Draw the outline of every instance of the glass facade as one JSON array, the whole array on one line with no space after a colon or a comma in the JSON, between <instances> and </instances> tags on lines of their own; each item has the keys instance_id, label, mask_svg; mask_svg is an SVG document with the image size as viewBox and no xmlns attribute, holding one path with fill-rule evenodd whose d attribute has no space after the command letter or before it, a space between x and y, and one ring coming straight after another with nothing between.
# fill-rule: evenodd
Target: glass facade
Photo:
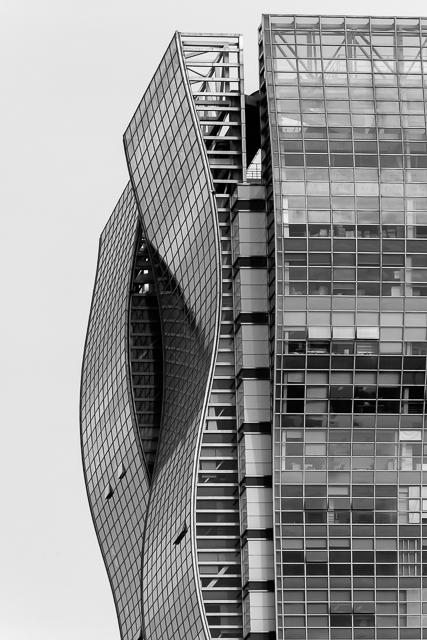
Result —
<instances>
[{"instance_id":1,"label":"glass facade","mask_svg":"<svg viewBox=\"0 0 427 640\"><path fill-rule=\"evenodd\" d=\"M144 522L149 492L149 477L141 455L141 448L133 410L131 381L128 371L128 323L129 289L132 276L132 264L138 221L138 213L130 184L128 184L101 236L97 272L89 321L82 372L81 397L81 443L86 486L94 524L113 592L120 626L124 638L135 638L139 632L141 615L140 583L141 557L143 545Z\"/></svg>"},{"instance_id":2,"label":"glass facade","mask_svg":"<svg viewBox=\"0 0 427 640\"><path fill-rule=\"evenodd\" d=\"M427 58L427 20L395 18L292 16L265 16L261 32L264 93L269 121L270 172L275 215L276 294L274 428L275 520L278 638L427 638L425 609L427 579L423 577L422 550L427 543L426 461L423 456L425 393L427 299L425 293L426 270L427 172L425 101Z\"/></svg>"},{"instance_id":3,"label":"glass facade","mask_svg":"<svg viewBox=\"0 0 427 640\"><path fill-rule=\"evenodd\" d=\"M82 373L81 417L83 462L92 515L114 595L123 640L209 639L248 640L395 640L427 638L427 496L426 382L427 334L427 19L323 16L264 15L259 32L260 92L244 95L242 40L238 35L175 34L123 137L130 181L102 235Z\"/></svg>"},{"instance_id":4,"label":"glass facade","mask_svg":"<svg viewBox=\"0 0 427 640\"><path fill-rule=\"evenodd\" d=\"M201 427L205 411L214 351L218 338L220 284L219 237L212 185L185 70L179 38L175 35L124 136L125 147L129 170L154 271L159 302L163 349L163 393L159 443L145 528L142 572L143 626L147 637L176 638L177 630L189 640L203 638L205 621L198 582L194 542L192 506L195 470ZM191 530L174 544L185 529Z\"/></svg>"}]
</instances>

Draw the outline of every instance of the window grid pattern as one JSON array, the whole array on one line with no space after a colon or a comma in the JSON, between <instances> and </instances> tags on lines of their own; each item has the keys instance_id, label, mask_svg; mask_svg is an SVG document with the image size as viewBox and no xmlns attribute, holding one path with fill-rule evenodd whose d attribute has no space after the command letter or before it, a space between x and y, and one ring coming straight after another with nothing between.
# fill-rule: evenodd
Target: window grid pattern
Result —
<instances>
[{"instance_id":1,"label":"window grid pattern","mask_svg":"<svg viewBox=\"0 0 427 640\"><path fill-rule=\"evenodd\" d=\"M159 296L164 360L164 388L162 421L145 534L142 578L145 634L149 638L176 638L177 632L192 640L206 638L207 634L193 559L193 515L191 511L194 468L217 332L220 287L218 282L219 264L216 213L211 191L212 186L205 162L205 152L200 142L180 49L179 36L175 35L125 134L125 145L129 169L145 235L150 244Z\"/></svg>"},{"instance_id":2,"label":"window grid pattern","mask_svg":"<svg viewBox=\"0 0 427 640\"><path fill-rule=\"evenodd\" d=\"M242 555L243 610L244 638L269 638L275 628L274 561L272 535L272 515L271 414L271 384L269 378L269 348L267 311L268 305L267 280L265 192L263 186L250 180L249 184L239 185L234 193L232 210L233 230L233 262L236 281L239 280L239 294L234 301L241 314L236 314L236 348L237 410L239 433L239 465Z\"/></svg>"},{"instance_id":3,"label":"window grid pattern","mask_svg":"<svg viewBox=\"0 0 427 640\"><path fill-rule=\"evenodd\" d=\"M244 122L243 117L243 80L240 38L231 36L196 36L192 34L181 34L181 38L187 74L205 146L216 195L221 246L221 276L222 294L220 338L207 417L204 427L199 465L196 512L199 571L205 607L211 636L239 640L243 639L239 512L239 497L235 384L230 202L230 193L243 176L242 142Z\"/></svg>"},{"instance_id":4,"label":"window grid pattern","mask_svg":"<svg viewBox=\"0 0 427 640\"><path fill-rule=\"evenodd\" d=\"M130 183L123 193L101 236L97 271L83 362L81 392L81 443L86 486L93 519L113 593L123 640L134 640L139 632L141 623L140 579L143 532L148 492L148 477L140 449L131 399L131 389L128 377L128 355L127 346L129 285L131 280L137 216L137 210Z\"/></svg>"},{"instance_id":5,"label":"window grid pattern","mask_svg":"<svg viewBox=\"0 0 427 640\"><path fill-rule=\"evenodd\" d=\"M421 614L427 584L420 555L427 535L422 503L427 467L424 460L426 317L424 278L427 251L423 229L427 214L427 185L425 100L427 51L427 23L426 19L298 16L264 16L262 35L270 128L276 224L275 515L278 638L427 638L427 618Z\"/></svg>"}]
</instances>

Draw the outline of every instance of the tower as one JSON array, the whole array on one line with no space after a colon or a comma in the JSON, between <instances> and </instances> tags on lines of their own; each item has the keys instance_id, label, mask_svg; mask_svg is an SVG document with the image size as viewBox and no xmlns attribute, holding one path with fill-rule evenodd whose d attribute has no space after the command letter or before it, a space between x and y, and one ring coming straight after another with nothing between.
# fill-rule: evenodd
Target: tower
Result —
<instances>
[{"instance_id":1,"label":"tower","mask_svg":"<svg viewBox=\"0 0 427 640\"><path fill-rule=\"evenodd\" d=\"M114 596L123 640L172 638L245 640L427 638L422 553L427 544L427 495L424 454L425 385L427 342L427 146L425 110L427 31L426 19L265 15L259 33L260 89L245 97L241 36L175 34L125 133L124 144L130 180L102 235L82 373L81 414L83 463L91 511Z\"/></svg>"}]
</instances>

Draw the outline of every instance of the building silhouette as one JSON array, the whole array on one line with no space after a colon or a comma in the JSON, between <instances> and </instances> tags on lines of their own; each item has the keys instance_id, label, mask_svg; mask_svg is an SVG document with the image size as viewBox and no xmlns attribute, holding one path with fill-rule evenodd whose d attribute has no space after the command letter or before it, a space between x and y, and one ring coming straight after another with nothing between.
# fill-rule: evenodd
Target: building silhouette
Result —
<instances>
[{"instance_id":1,"label":"building silhouette","mask_svg":"<svg viewBox=\"0 0 427 640\"><path fill-rule=\"evenodd\" d=\"M175 34L125 133L124 144L130 180L102 234L82 372L81 435L84 472L91 512L113 593L122 640L416 639L427 638L427 531L427 439L424 445L427 333L427 152L426 121L427 61L427 18L263 15L259 36L259 91L247 97L244 92L242 43L239 35Z\"/></svg>"}]
</instances>

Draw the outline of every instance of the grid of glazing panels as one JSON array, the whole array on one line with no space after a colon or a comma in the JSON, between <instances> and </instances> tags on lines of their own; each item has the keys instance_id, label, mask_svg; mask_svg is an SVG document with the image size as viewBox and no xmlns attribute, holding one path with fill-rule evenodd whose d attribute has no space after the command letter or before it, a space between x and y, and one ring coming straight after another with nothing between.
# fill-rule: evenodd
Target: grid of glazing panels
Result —
<instances>
[{"instance_id":1,"label":"grid of glazing panels","mask_svg":"<svg viewBox=\"0 0 427 640\"><path fill-rule=\"evenodd\" d=\"M145 236L149 242L159 296L164 358L164 390L160 439L151 491L144 544L143 586L144 630L147 638L176 638L178 634L194 640L208 637L194 561L192 497L195 459L206 405L205 399L219 323L219 242L211 179L206 162L206 153L202 144L180 51L179 37L176 33L124 136L129 170L140 213Z\"/></svg>"},{"instance_id":2,"label":"grid of glazing panels","mask_svg":"<svg viewBox=\"0 0 427 640\"><path fill-rule=\"evenodd\" d=\"M243 179L244 153L244 106L242 50L239 36L180 34L185 64L216 193L219 227L221 242L222 283L220 337L211 393L209 398L208 413L203 433L199 465L196 512L198 560L203 595L211 636L239 640L243 637L239 511L239 496L234 353L233 284L231 245L230 196L236 183Z\"/></svg>"},{"instance_id":3,"label":"grid of glazing panels","mask_svg":"<svg viewBox=\"0 0 427 640\"><path fill-rule=\"evenodd\" d=\"M132 394L128 371L128 353L127 348L129 288L131 279L137 222L137 210L130 185L128 184L101 236L97 271L83 361L81 389L81 443L86 486L93 519L113 593L123 640L134 640L139 632L141 623L140 575L142 545L149 481L139 444L132 404Z\"/></svg>"},{"instance_id":4,"label":"grid of glazing panels","mask_svg":"<svg viewBox=\"0 0 427 640\"><path fill-rule=\"evenodd\" d=\"M426 340L426 259L427 179L425 101L427 49L427 21L422 19L271 16L264 18L263 36L274 177L276 229L276 306L275 476L278 627L279 638L427 638L426 579L423 575L422 549L427 546L427 499L424 452Z\"/></svg>"}]
</instances>

